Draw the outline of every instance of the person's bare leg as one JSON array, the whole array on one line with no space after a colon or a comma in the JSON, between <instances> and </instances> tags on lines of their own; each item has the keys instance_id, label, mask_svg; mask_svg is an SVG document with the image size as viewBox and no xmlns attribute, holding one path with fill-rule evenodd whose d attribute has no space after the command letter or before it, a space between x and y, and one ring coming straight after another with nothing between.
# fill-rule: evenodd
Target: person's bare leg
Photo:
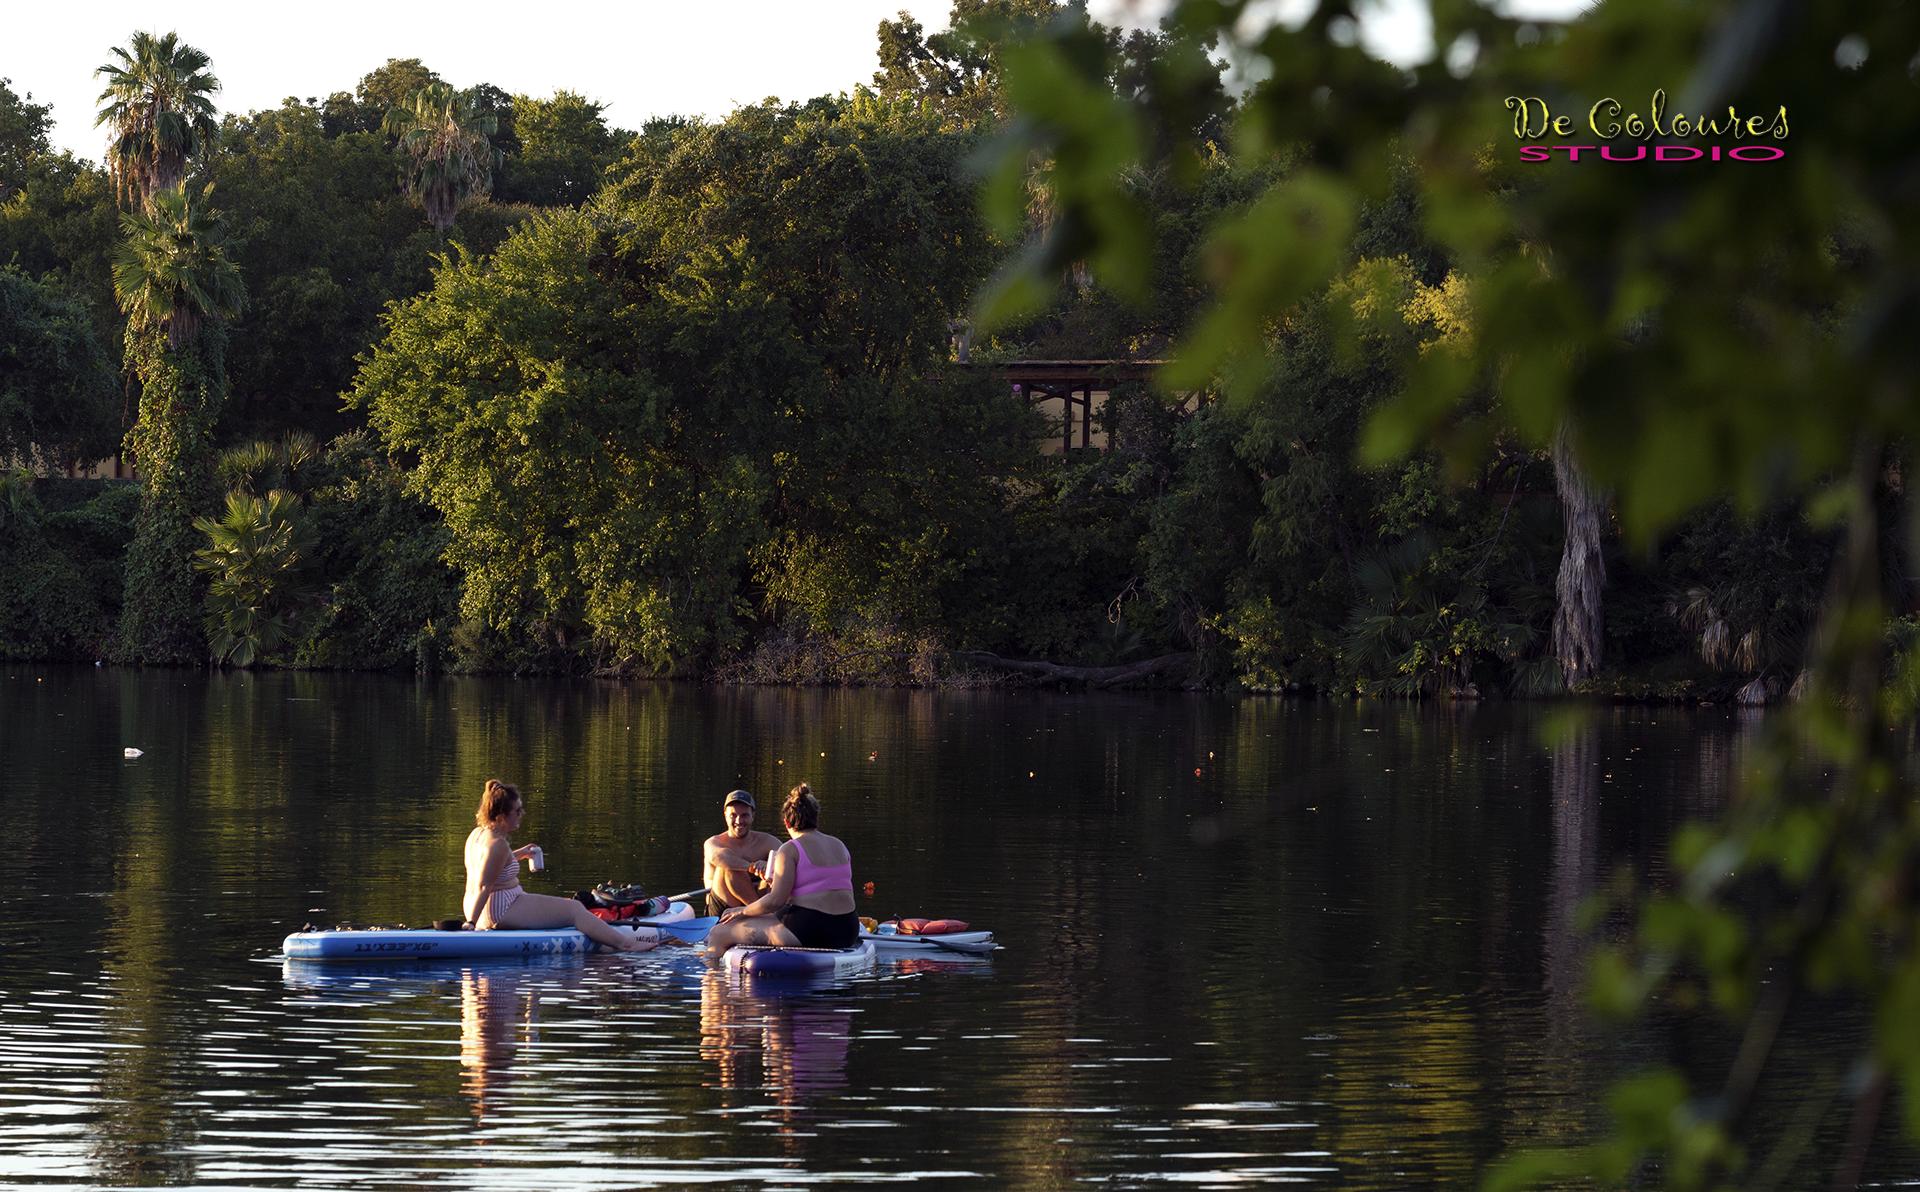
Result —
<instances>
[{"instance_id":1,"label":"person's bare leg","mask_svg":"<svg viewBox=\"0 0 1920 1192\"><path fill-rule=\"evenodd\" d=\"M724 869L716 866L713 891L723 899L728 906L744 906L754 901L759 895L759 890L752 875L743 870Z\"/></svg>"},{"instance_id":2,"label":"person's bare leg","mask_svg":"<svg viewBox=\"0 0 1920 1192\"><path fill-rule=\"evenodd\" d=\"M798 939L784 927L775 915L738 917L716 925L707 936L710 953L717 955L732 946L745 945L792 947L798 945Z\"/></svg>"},{"instance_id":3,"label":"person's bare leg","mask_svg":"<svg viewBox=\"0 0 1920 1192\"><path fill-rule=\"evenodd\" d=\"M508 907L505 915L496 925L512 929L549 929L572 926L602 945L621 951L646 951L655 946L653 940L639 939L633 931L614 927L593 915L578 901L539 894L524 893Z\"/></svg>"}]
</instances>

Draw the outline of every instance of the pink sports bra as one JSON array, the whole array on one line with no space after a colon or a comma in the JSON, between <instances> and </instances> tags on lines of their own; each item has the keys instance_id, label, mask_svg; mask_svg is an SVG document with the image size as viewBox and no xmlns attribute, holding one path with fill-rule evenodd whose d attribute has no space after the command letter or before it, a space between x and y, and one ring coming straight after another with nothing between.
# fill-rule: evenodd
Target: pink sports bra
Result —
<instances>
[{"instance_id":1,"label":"pink sports bra","mask_svg":"<svg viewBox=\"0 0 1920 1192\"><path fill-rule=\"evenodd\" d=\"M795 841L798 860L795 881L791 893L793 898L840 889L852 890L851 866L850 853L847 863L834 866L819 866L812 863L807 856L804 846Z\"/></svg>"}]
</instances>

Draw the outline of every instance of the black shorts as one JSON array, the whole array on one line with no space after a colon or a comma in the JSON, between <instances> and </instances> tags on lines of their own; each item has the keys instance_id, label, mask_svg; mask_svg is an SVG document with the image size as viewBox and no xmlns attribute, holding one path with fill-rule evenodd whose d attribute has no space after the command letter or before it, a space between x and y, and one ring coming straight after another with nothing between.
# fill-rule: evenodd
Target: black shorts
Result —
<instances>
[{"instance_id":1,"label":"black shorts","mask_svg":"<svg viewBox=\"0 0 1920 1192\"><path fill-rule=\"evenodd\" d=\"M852 948L857 944L860 924L857 912L851 911L841 914L830 914L791 904L777 913L782 925L796 936L801 946L813 948L843 949Z\"/></svg>"}]
</instances>

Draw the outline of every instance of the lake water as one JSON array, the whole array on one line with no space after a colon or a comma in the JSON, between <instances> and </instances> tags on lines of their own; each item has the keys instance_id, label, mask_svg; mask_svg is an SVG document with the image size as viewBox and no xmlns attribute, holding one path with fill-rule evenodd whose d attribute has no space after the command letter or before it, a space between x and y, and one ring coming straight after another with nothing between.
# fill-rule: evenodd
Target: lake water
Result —
<instances>
[{"instance_id":1,"label":"lake water","mask_svg":"<svg viewBox=\"0 0 1920 1192\"><path fill-rule=\"evenodd\" d=\"M507 1188L793 1187L938 1180L942 1186L1057 1188L1302 1182L1354 1189L1465 1185L1507 1147L1591 1138L1600 1088L1624 1070L1673 1058L1711 1072L1730 1046L1722 1030L1684 1018L1610 1032L1589 1023L1578 1001L1583 941L1569 912L1624 863L1657 875L1672 826L1722 806L1756 722L1722 709L1606 708L1550 746L1541 708L1131 695L722 689L656 684L15 667L0 668L0 798L7 848L0 908L0 1182L19 1184ZM280 939L306 922L424 923L459 912L461 847L482 782L495 775L523 786L529 813L516 843L541 843L550 867L526 887L561 895L609 879L668 893L699 885L698 842L719 827L722 794L745 786L767 807L803 779L823 798L824 827L850 844L864 913L958 917L999 933L994 958L893 961L837 985L737 988L688 950L527 962L304 964L279 959ZM1797 1020L1776 1112L1788 1114L1799 1089L1837 1085L1861 1037L1857 1016L1826 1006ZM1870 1168L1880 1179L1914 1171L1913 1152L1889 1134ZM1816 1149L1845 1132L1839 1103L1814 1123ZM1819 1182L1808 1163L1785 1186Z\"/></svg>"}]
</instances>

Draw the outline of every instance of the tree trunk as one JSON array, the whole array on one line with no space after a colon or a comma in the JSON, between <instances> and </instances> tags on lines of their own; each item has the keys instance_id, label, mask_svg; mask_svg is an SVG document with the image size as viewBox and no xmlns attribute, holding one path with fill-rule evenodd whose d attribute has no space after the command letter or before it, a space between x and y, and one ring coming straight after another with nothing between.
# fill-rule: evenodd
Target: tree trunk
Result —
<instances>
[{"instance_id":1,"label":"tree trunk","mask_svg":"<svg viewBox=\"0 0 1920 1192\"><path fill-rule=\"evenodd\" d=\"M1599 541L1608 517L1609 493L1594 488L1574 458L1570 425L1564 422L1555 437L1552 449L1557 489L1563 512L1565 543L1556 582L1556 606L1551 641L1568 688L1592 676L1601 666L1603 621L1601 591L1606 574Z\"/></svg>"},{"instance_id":2,"label":"tree trunk","mask_svg":"<svg viewBox=\"0 0 1920 1192\"><path fill-rule=\"evenodd\" d=\"M136 664L201 664L209 658L203 601L204 584L192 566L193 552L207 541L191 524L196 516L212 512L218 489L212 473L212 431L224 390L223 332L217 325L206 329L196 342L182 349L170 346L164 333L129 328L126 353L141 382L140 417L125 439L142 475L142 499L134 538L127 551L124 602L115 660Z\"/></svg>"}]
</instances>

